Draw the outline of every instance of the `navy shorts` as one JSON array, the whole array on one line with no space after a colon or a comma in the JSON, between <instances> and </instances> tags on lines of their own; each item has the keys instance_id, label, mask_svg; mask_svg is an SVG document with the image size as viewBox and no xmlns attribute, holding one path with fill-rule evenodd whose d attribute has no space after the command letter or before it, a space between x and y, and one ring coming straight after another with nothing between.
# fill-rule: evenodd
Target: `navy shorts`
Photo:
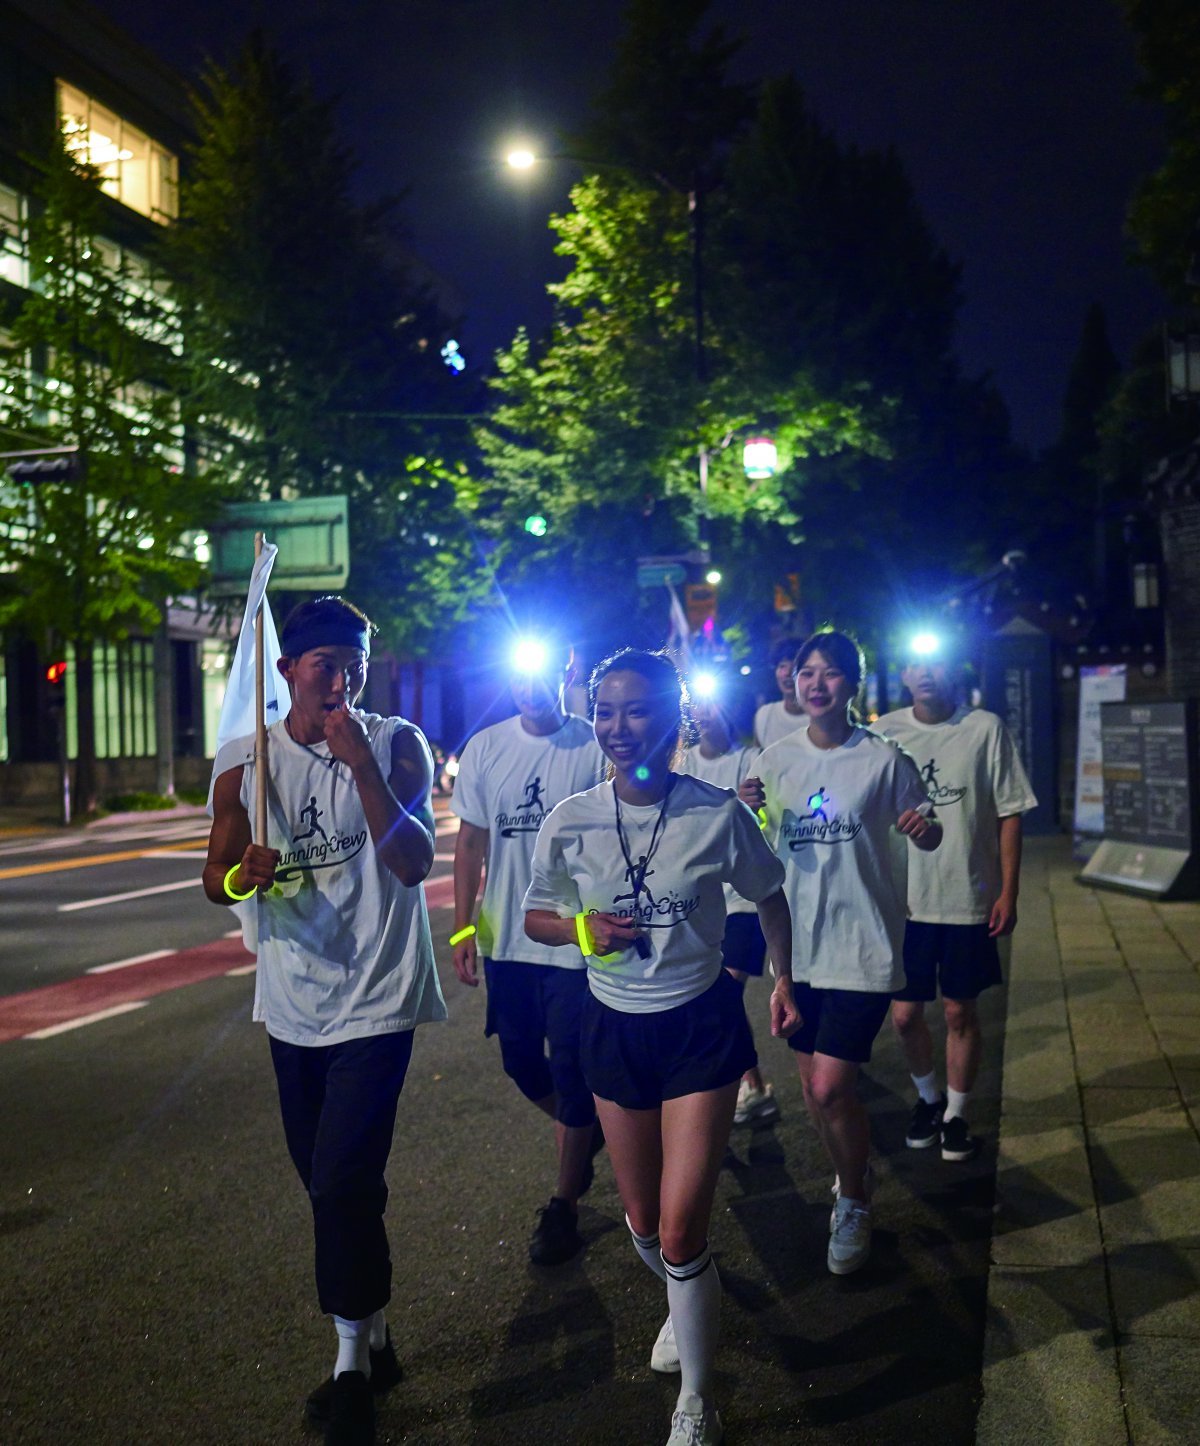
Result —
<instances>
[{"instance_id":1,"label":"navy shorts","mask_svg":"<svg viewBox=\"0 0 1200 1446\"><path fill-rule=\"evenodd\" d=\"M728 914L722 944L722 961L725 968L737 970L742 973L755 976L763 976L766 944L757 913Z\"/></svg>"},{"instance_id":2,"label":"navy shorts","mask_svg":"<svg viewBox=\"0 0 1200 1446\"><path fill-rule=\"evenodd\" d=\"M738 983L722 969L713 985L698 997L666 1010L631 1014L608 1007L589 994L584 1007L581 1052L584 1075L595 1096L629 1109L656 1109L666 1100L731 1086L758 1062Z\"/></svg>"},{"instance_id":3,"label":"navy shorts","mask_svg":"<svg viewBox=\"0 0 1200 1446\"><path fill-rule=\"evenodd\" d=\"M794 994L803 1022L800 1028L787 1039L791 1049L804 1054L818 1053L848 1062L864 1064L870 1060L873 1043L887 1015L893 997L887 993L812 987L805 983L794 983Z\"/></svg>"},{"instance_id":4,"label":"navy shorts","mask_svg":"<svg viewBox=\"0 0 1200 1446\"><path fill-rule=\"evenodd\" d=\"M568 1127L583 1127L594 1123L594 1102L580 1067L580 1030L583 1005L588 995L587 970L521 962L484 959L487 992L486 1036L498 1035L504 1071L528 1099L539 1102L554 1094L557 1098L556 1119Z\"/></svg>"},{"instance_id":5,"label":"navy shorts","mask_svg":"<svg viewBox=\"0 0 1200 1446\"><path fill-rule=\"evenodd\" d=\"M907 920L903 951L906 985L893 996L900 1001L932 1001L940 990L943 998L966 1001L976 999L985 989L1003 983L997 941L989 936L987 923L960 925Z\"/></svg>"}]
</instances>

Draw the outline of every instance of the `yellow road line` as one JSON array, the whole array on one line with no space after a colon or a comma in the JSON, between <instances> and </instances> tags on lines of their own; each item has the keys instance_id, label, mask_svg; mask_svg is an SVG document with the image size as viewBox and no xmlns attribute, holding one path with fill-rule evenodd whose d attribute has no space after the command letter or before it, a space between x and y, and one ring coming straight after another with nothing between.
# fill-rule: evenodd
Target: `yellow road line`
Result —
<instances>
[{"instance_id":1,"label":"yellow road line","mask_svg":"<svg viewBox=\"0 0 1200 1446\"><path fill-rule=\"evenodd\" d=\"M197 839L192 839L171 844L154 844L138 849L86 857L24 865L0 870L0 880L4 880L70 870L145 857L153 853L182 851L194 848Z\"/></svg>"}]
</instances>

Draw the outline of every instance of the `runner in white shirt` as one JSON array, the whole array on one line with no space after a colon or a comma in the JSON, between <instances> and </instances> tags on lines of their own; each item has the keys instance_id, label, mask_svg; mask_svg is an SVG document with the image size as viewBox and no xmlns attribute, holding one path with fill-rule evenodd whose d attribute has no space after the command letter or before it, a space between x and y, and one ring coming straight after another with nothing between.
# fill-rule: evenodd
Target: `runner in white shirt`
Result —
<instances>
[{"instance_id":1,"label":"runner in white shirt","mask_svg":"<svg viewBox=\"0 0 1200 1446\"><path fill-rule=\"evenodd\" d=\"M977 1001L983 990L1003 982L996 940L1015 929L1022 840L1022 814L1037 805L1008 729L995 714L959 704L955 661L945 654L911 658L901 674L914 705L884 715L875 726L914 755L924 784L945 828L945 842L936 855L912 859L908 877L909 916L904 943L905 984L892 1005L892 1022L901 1041L918 1094L905 1141L911 1149L940 1144L943 1160L968 1161L978 1153L979 1142L969 1131L965 1112L978 1075L982 1043ZM935 999L940 987L946 1024L946 1095L938 1091L931 1034L925 1019L925 1003Z\"/></svg>"},{"instance_id":2,"label":"runner in white shirt","mask_svg":"<svg viewBox=\"0 0 1200 1446\"><path fill-rule=\"evenodd\" d=\"M249 810L255 791L254 738L248 738L242 759L215 779L212 827L203 878L205 893L217 905L253 899L258 962L254 1016L266 1025L289 1153L311 1201L314 1227L317 1292L322 1311L333 1316L339 1343L333 1374L308 1396L307 1411L336 1446L367 1446L375 1440L373 1398L396 1384L401 1375L383 1314L391 1294L392 1266L383 1215L388 1196L385 1173L416 1025L446 1017L435 969L422 884L434 860L434 823L428 800L433 763L422 733L404 720L362 713L353 706L365 685L371 624L359 610L339 597L323 597L297 606L282 625L280 670L292 695L288 716L269 730L267 842L252 843Z\"/></svg>"},{"instance_id":3,"label":"runner in white shirt","mask_svg":"<svg viewBox=\"0 0 1200 1446\"><path fill-rule=\"evenodd\" d=\"M475 988L479 983L478 960L482 953L487 987L486 1035L498 1035L504 1070L520 1091L554 1122L558 1161L556 1189L541 1214L528 1249L534 1264L557 1265L575 1256L585 1245L577 1227L577 1202L591 1184L594 1154L603 1142L591 1096L579 1066L580 1017L586 991L586 965L578 950L557 950L535 943L525 934L522 901L530 879L535 840L543 820L556 803L599 782L605 764L588 721L565 713L562 692L574 673L568 650L554 658L546 645L524 641L515 648L510 687L519 715L477 732L462 749L451 807L461 820L454 857L455 923L452 935L454 969L462 983ZM472 920L485 861L488 875L476 933Z\"/></svg>"},{"instance_id":4,"label":"runner in white shirt","mask_svg":"<svg viewBox=\"0 0 1200 1446\"><path fill-rule=\"evenodd\" d=\"M802 644L796 658L796 689L809 720L807 728L763 751L756 776L745 782L740 796L756 808L766 807L766 829L787 869L785 886L793 921L792 971L803 1025L788 1041L797 1054L805 1100L836 1171L838 1195L832 1216L827 1262L833 1274L847 1274L863 1266L870 1253L869 1121L857 1093L857 1078L903 976L901 956L905 911L903 883L894 877L892 829L921 850L935 850L941 839L913 761L899 747L851 721L851 709L863 678L863 658L857 644L841 633L818 633Z\"/></svg>"},{"instance_id":5,"label":"runner in white shirt","mask_svg":"<svg viewBox=\"0 0 1200 1446\"><path fill-rule=\"evenodd\" d=\"M700 738L683 751L676 770L737 791L751 770L760 749L737 743L727 693L731 683L712 674L700 673L691 680L692 714ZM755 906L726 886L727 921L721 951L726 969L744 989L747 978L763 976L766 946ZM781 1113L771 1085L765 1082L758 1065L747 1071L740 1084L734 1118L735 1126L763 1126L779 1120Z\"/></svg>"},{"instance_id":6,"label":"runner in white shirt","mask_svg":"<svg viewBox=\"0 0 1200 1446\"><path fill-rule=\"evenodd\" d=\"M525 927L535 941L567 950L582 942L588 954L589 995L584 1012L582 1063L597 1104L635 1248L645 1264L666 1282L669 1314L651 1353L651 1367L682 1374L668 1446L717 1446L723 1436L720 1420L711 1400L712 1366L719 1334L720 1285L708 1246L709 1219L719 1171L729 1137L739 1081L756 1057L739 990L722 965L726 884L756 903L778 977L770 1003L773 1034L786 1035L798 1025L790 973L791 924L782 890L783 868L764 841L755 819L732 792L670 771L683 725L684 692L675 667L665 655L625 649L599 664L591 679L596 738L614 768L613 780L556 806L537 839Z\"/></svg>"},{"instance_id":7,"label":"runner in white shirt","mask_svg":"<svg viewBox=\"0 0 1200 1446\"><path fill-rule=\"evenodd\" d=\"M784 639L772 649L771 660L781 697L776 701L764 704L755 713L753 734L755 743L760 750L765 748L805 726L806 718L796 696L794 665L796 643L794 639Z\"/></svg>"}]
</instances>

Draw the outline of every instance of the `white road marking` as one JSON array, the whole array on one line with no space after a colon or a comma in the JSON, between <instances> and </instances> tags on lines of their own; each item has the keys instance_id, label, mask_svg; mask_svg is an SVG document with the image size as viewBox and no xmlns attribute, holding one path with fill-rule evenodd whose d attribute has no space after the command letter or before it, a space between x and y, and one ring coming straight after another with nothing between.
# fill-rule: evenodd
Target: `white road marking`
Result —
<instances>
[{"instance_id":1,"label":"white road marking","mask_svg":"<svg viewBox=\"0 0 1200 1446\"><path fill-rule=\"evenodd\" d=\"M57 906L57 912L70 912L113 904L201 885L202 880L198 877L172 883L99 898L74 902Z\"/></svg>"},{"instance_id":2,"label":"white road marking","mask_svg":"<svg viewBox=\"0 0 1200 1446\"><path fill-rule=\"evenodd\" d=\"M256 962L237 967L226 972L226 977L237 977L255 973L257 966Z\"/></svg>"},{"instance_id":3,"label":"white road marking","mask_svg":"<svg viewBox=\"0 0 1200 1446\"><path fill-rule=\"evenodd\" d=\"M75 1029L145 1007L148 1001L142 1000L116 1005L95 1013L77 1018L27 1034L24 1038L32 1040L44 1040Z\"/></svg>"},{"instance_id":4,"label":"white road marking","mask_svg":"<svg viewBox=\"0 0 1200 1446\"><path fill-rule=\"evenodd\" d=\"M144 853L143 857L149 859L186 859L207 858L207 851L204 847L193 850L152 850Z\"/></svg>"},{"instance_id":5,"label":"white road marking","mask_svg":"<svg viewBox=\"0 0 1200 1446\"><path fill-rule=\"evenodd\" d=\"M99 974L109 972L156 959L167 957L175 951L167 950L157 950L99 966L94 966L85 971L89 974Z\"/></svg>"}]
</instances>

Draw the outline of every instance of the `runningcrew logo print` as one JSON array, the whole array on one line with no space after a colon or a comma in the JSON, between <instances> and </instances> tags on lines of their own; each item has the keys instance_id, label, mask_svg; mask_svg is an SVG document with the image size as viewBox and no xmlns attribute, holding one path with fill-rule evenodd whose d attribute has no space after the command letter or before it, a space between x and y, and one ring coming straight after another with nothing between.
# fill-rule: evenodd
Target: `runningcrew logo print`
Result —
<instances>
[{"instance_id":1,"label":"runningcrew logo print","mask_svg":"<svg viewBox=\"0 0 1200 1446\"><path fill-rule=\"evenodd\" d=\"M514 813L499 812L495 819L495 827L501 837L509 839L521 834L536 834L540 829L549 807L542 794L540 774L524 785L525 798Z\"/></svg>"},{"instance_id":2,"label":"runningcrew logo print","mask_svg":"<svg viewBox=\"0 0 1200 1446\"><path fill-rule=\"evenodd\" d=\"M809 812L797 814L790 809L784 809L779 836L793 853L811 845L829 845L850 842L858 836L863 827L862 821L853 815L838 815L831 800L822 787L809 797L807 804Z\"/></svg>"},{"instance_id":3,"label":"runningcrew logo print","mask_svg":"<svg viewBox=\"0 0 1200 1446\"><path fill-rule=\"evenodd\" d=\"M298 811L299 824L292 836L292 845L300 845L281 855L276 873L276 881L281 883L301 878L304 873L345 863L363 849L367 840L367 830L352 834L328 833L320 821L325 811L319 808L314 794Z\"/></svg>"},{"instance_id":4,"label":"runningcrew logo print","mask_svg":"<svg viewBox=\"0 0 1200 1446\"><path fill-rule=\"evenodd\" d=\"M939 779L939 771L935 759L931 758L920 771L920 777L926 789L930 802L936 805L948 806L961 802L968 791L966 787L955 787L941 783Z\"/></svg>"}]
</instances>

